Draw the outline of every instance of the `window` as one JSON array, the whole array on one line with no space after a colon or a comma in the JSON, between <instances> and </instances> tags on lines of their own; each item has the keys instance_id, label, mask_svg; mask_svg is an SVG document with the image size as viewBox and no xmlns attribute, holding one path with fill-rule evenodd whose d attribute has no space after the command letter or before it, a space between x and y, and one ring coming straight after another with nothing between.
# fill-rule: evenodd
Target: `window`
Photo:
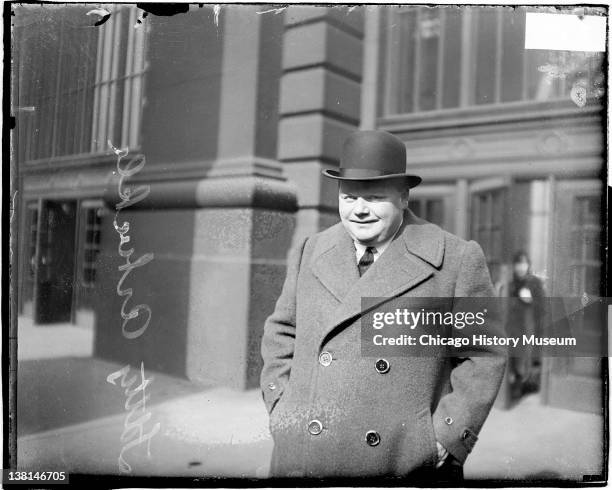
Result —
<instances>
[{"instance_id":1,"label":"window","mask_svg":"<svg viewBox=\"0 0 612 490\"><path fill-rule=\"evenodd\" d=\"M37 249L39 218L39 203L36 199L25 203L24 224L24 229L21 253L19 253L21 290L18 296L20 314L32 315L32 303L37 265Z\"/></svg>"},{"instance_id":2,"label":"window","mask_svg":"<svg viewBox=\"0 0 612 490\"><path fill-rule=\"evenodd\" d=\"M418 216L441 227L445 227L444 214L444 200L441 198L410 198L409 205L410 209Z\"/></svg>"},{"instance_id":3,"label":"window","mask_svg":"<svg viewBox=\"0 0 612 490\"><path fill-rule=\"evenodd\" d=\"M585 88L589 98L603 97L605 84L603 74L603 53L568 52L524 49L526 11L535 9L503 7L427 7L403 6L393 9L388 17L387 32L388 45L386 114L400 114L528 100L544 100L569 97L572 87L579 85Z\"/></svg>"},{"instance_id":4,"label":"window","mask_svg":"<svg viewBox=\"0 0 612 490\"><path fill-rule=\"evenodd\" d=\"M102 208L98 207L94 208L85 208L85 229L84 252L82 264L82 286L89 288L95 286L96 274L96 263L97 257L100 251L100 237Z\"/></svg>"},{"instance_id":5,"label":"window","mask_svg":"<svg viewBox=\"0 0 612 490\"><path fill-rule=\"evenodd\" d=\"M27 207L28 214L27 219L29 224L28 237L29 241L28 242L28 281L34 281L36 270L36 262L37 258L36 253L38 233L38 221L39 217L38 208L38 203L30 203Z\"/></svg>"},{"instance_id":6,"label":"window","mask_svg":"<svg viewBox=\"0 0 612 490\"><path fill-rule=\"evenodd\" d=\"M18 161L26 161L100 152L107 149L106 140L110 138L116 146L137 147L141 115L142 87L145 68L145 26L136 24L136 5L104 5L105 9L111 12L109 20L97 27L93 26L93 17L87 15L94 5L47 5L18 6L15 10L14 46L15 50L13 73L15 92L13 101L18 125Z\"/></svg>"},{"instance_id":7,"label":"window","mask_svg":"<svg viewBox=\"0 0 612 490\"><path fill-rule=\"evenodd\" d=\"M493 280L496 281L502 265L503 259L503 223L504 217L506 189L502 188L473 194L472 199L472 238L480 244L483 249Z\"/></svg>"},{"instance_id":8,"label":"window","mask_svg":"<svg viewBox=\"0 0 612 490\"><path fill-rule=\"evenodd\" d=\"M98 39L98 53L94 91L94 111L97 116L93 121L92 152L101 152L107 150L107 140L111 140L115 146L134 148L138 146L138 135L141 118L141 103L145 65L144 51L145 47L145 26L137 24L137 12L134 6L114 8L110 9L113 13L109 21L104 24Z\"/></svg>"},{"instance_id":9,"label":"window","mask_svg":"<svg viewBox=\"0 0 612 490\"><path fill-rule=\"evenodd\" d=\"M82 6L66 8L48 5L43 7L33 6L16 8L14 38L15 54L14 58L15 94L17 125L19 132L19 156L20 161L88 152L90 147L93 96L92 89L96 55L96 29L84 29L83 20L88 9Z\"/></svg>"},{"instance_id":10,"label":"window","mask_svg":"<svg viewBox=\"0 0 612 490\"><path fill-rule=\"evenodd\" d=\"M460 19L458 10L450 9L406 7L397 9L397 29L392 28L390 34L399 47L398 60L390 61L390 66L398 70L394 81L394 99L397 105L396 110L401 113L435 109L441 106L450 107L458 105L458 86L456 82L460 69L457 47L453 42L453 37L458 38L460 34Z\"/></svg>"},{"instance_id":11,"label":"window","mask_svg":"<svg viewBox=\"0 0 612 490\"><path fill-rule=\"evenodd\" d=\"M573 201L571 236L572 243L571 254L570 280L572 293L580 296L585 292L592 295L600 295L600 270L601 266L600 253L600 202L598 196L576 196Z\"/></svg>"}]
</instances>

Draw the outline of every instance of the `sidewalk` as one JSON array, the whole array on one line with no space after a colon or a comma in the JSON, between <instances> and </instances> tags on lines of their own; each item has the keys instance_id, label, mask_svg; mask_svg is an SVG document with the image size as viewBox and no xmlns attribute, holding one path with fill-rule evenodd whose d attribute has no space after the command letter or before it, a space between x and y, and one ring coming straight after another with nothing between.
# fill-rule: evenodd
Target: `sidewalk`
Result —
<instances>
[{"instance_id":1,"label":"sidewalk","mask_svg":"<svg viewBox=\"0 0 612 490\"><path fill-rule=\"evenodd\" d=\"M185 476L266 477L272 449L272 444L267 428L267 417L258 392L254 391L240 393L225 389L212 389L205 392L186 396L151 406L152 418L145 426L145 432L150 431L155 423L160 423L160 431L151 439L150 458L145 444L124 452L124 459L132 466L132 474L159 476ZM120 414L92 420L76 425L24 436L18 440L18 460L21 466L27 468L98 474L119 474L118 459L123 444L120 439L124 428L125 415ZM152 391L151 399L152 403L156 391Z\"/></svg>"},{"instance_id":2,"label":"sidewalk","mask_svg":"<svg viewBox=\"0 0 612 490\"><path fill-rule=\"evenodd\" d=\"M65 346L73 344L75 326L51 327L34 327L20 324L20 344L33 336L44 346L43 336L49 336L46 342L46 360L27 355L28 349L20 350L18 405L18 459L20 467L33 470L62 470L81 473L118 474L118 457L124 444L121 440L127 413L124 407L126 397L123 389L106 381L107 376L123 366L90 357L86 348L75 353ZM143 427L147 433L159 422L160 430L151 440L149 457L146 443L124 452L124 457L137 475L267 477L272 444L267 426L267 415L258 390L240 392L224 388L197 386L185 380L154 373L146 374L155 378L146 389L150 397L145 408L153 414ZM584 474L600 474L603 437L603 420L601 416L542 406L537 394L525 398L511 410L493 409L465 466L465 477L509 480L530 478L581 479ZM59 357L51 357L53 343L60 346Z\"/></svg>"},{"instance_id":3,"label":"sidewalk","mask_svg":"<svg viewBox=\"0 0 612 490\"><path fill-rule=\"evenodd\" d=\"M114 386L107 381L108 375L120 369L123 365L91 357L93 350L93 329L66 324L43 326L33 326L28 318L20 318L18 327L19 345L17 426L18 430L18 463L20 467L33 470L63 470L74 473L119 474L118 460L122 447L134 438L135 430L127 431L123 443L121 437L126 424L133 423L143 414L139 412L127 419L129 412L125 409L126 395L119 377ZM149 456L146 443L125 451L124 459L132 468L132 475L160 475L258 477L267 476L272 444L267 425L267 415L258 390L240 392L224 388L200 386L183 379L147 371L146 378L154 378L147 387L146 411L152 414L143 426L145 434L159 422L160 430L151 440ZM137 373L134 368L126 377L127 381ZM138 375L138 381L130 387L134 390L141 381ZM141 396L135 396L130 404L135 404Z\"/></svg>"}]
</instances>

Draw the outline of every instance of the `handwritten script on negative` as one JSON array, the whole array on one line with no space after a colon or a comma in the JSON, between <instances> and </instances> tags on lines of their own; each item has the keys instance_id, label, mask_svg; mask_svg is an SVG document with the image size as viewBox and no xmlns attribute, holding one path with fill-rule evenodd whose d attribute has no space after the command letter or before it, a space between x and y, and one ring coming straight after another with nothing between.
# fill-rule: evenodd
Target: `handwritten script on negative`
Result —
<instances>
[{"instance_id":1,"label":"handwritten script on negative","mask_svg":"<svg viewBox=\"0 0 612 490\"><path fill-rule=\"evenodd\" d=\"M148 328L153 312L148 304L138 304L130 307L130 301L134 292L132 288L124 288L124 283L132 271L144 266L154 259L153 253L146 253L134 260L130 259L135 248L124 249L124 245L130 242L130 221L124 221L120 227L118 223L118 216L121 211L143 200L150 192L150 186L127 186L125 180L139 172L145 165L144 155L136 155L123 164L122 160L128 155L128 149L117 149L109 140L108 144L117 157L117 173L119 174L118 193L120 200L115 206L116 210L113 225L119 236L118 253L126 262L118 266L118 271L123 273L116 286L117 295L124 298L121 309L122 328L122 336L130 341L142 336ZM116 379L121 378L120 386L125 389L126 400L124 407L127 412L124 422L124 429L120 438L123 444L118 459L119 470L123 473L132 473L132 467L125 459L126 452L146 442L147 458L151 458L150 447L151 439L160 431L160 424L156 423L149 432L145 432L145 425L151 418L152 414L146 410L146 402L151 396L145 392L153 378L146 379L144 363L140 363L140 383L137 387L131 388L137 379L136 374L127 380L127 376L131 368L129 364L107 376L107 382L115 385ZM139 395L137 402L132 400ZM136 322L135 326L129 322Z\"/></svg>"}]
</instances>

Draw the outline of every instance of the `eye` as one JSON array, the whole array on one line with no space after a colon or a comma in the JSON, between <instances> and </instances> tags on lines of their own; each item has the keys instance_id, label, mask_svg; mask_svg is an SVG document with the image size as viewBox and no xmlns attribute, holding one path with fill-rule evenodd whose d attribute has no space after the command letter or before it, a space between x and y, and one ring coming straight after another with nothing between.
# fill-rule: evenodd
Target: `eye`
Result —
<instances>
[{"instance_id":1,"label":"eye","mask_svg":"<svg viewBox=\"0 0 612 490\"><path fill-rule=\"evenodd\" d=\"M356 199L355 196L346 194L342 194L341 197L341 199L347 202L352 202Z\"/></svg>"},{"instance_id":2,"label":"eye","mask_svg":"<svg viewBox=\"0 0 612 490\"><path fill-rule=\"evenodd\" d=\"M372 201L384 201L388 199L388 196L384 195L373 195L367 197L367 200Z\"/></svg>"}]
</instances>

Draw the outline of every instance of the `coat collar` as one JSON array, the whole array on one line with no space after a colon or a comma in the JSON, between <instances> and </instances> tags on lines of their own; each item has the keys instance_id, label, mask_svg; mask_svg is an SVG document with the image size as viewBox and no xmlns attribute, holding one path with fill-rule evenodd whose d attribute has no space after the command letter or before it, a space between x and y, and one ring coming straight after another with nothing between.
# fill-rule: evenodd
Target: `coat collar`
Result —
<instances>
[{"instance_id":1,"label":"coat collar","mask_svg":"<svg viewBox=\"0 0 612 490\"><path fill-rule=\"evenodd\" d=\"M361 313L361 297L380 298L371 306L373 307L412 288L430 277L442 264L444 253L444 234L440 228L417 217L408 210L405 214L401 230L385 251L363 276L359 278L353 242L341 223L336 225L322 234L314 250L311 266L313 273L326 289L340 302L330 321L323 326L322 339L341 323Z\"/></svg>"},{"instance_id":2,"label":"coat collar","mask_svg":"<svg viewBox=\"0 0 612 490\"><path fill-rule=\"evenodd\" d=\"M404 216L404 228L401 234L405 242L408 251L427 262L436 268L440 267L442 263L444 254L444 235L442 229L416 216L408 209Z\"/></svg>"}]
</instances>

